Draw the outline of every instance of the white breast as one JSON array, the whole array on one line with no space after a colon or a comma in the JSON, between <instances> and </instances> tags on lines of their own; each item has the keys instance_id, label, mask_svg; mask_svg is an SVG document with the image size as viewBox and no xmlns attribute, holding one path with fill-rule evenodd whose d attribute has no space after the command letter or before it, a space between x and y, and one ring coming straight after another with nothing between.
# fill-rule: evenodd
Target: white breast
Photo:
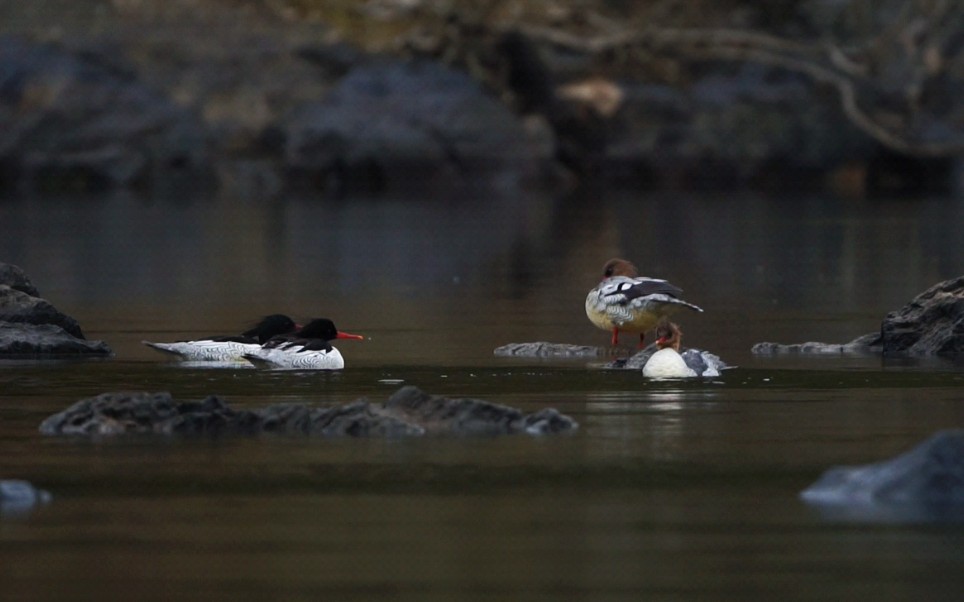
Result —
<instances>
[{"instance_id":1,"label":"white breast","mask_svg":"<svg viewBox=\"0 0 964 602\"><path fill-rule=\"evenodd\" d=\"M334 348L328 351L305 350L299 345L294 345L283 348L275 348L265 349L260 347L248 355L248 359L257 359L279 368L302 369L337 370L343 369L345 364L342 356L338 350Z\"/></svg>"}]
</instances>

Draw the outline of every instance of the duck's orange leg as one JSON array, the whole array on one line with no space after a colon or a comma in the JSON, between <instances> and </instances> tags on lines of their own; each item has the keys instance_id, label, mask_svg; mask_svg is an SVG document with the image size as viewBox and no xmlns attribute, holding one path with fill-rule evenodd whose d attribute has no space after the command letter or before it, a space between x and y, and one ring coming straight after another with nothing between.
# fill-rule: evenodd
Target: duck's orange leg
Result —
<instances>
[{"instance_id":1,"label":"duck's orange leg","mask_svg":"<svg viewBox=\"0 0 964 602\"><path fill-rule=\"evenodd\" d=\"M645 341L645 333L640 333L639 338L638 349L642 350L645 346L644 339Z\"/></svg>"},{"instance_id":2,"label":"duck's orange leg","mask_svg":"<svg viewBox=\"0 0 964 602\"><path fill-rule=\"evenodd\" d=\"M617 327L614 327L612 332L611 345L615 347L616 346L618 346L618 334L619 332Z\"/></svg>"}]
</instances>

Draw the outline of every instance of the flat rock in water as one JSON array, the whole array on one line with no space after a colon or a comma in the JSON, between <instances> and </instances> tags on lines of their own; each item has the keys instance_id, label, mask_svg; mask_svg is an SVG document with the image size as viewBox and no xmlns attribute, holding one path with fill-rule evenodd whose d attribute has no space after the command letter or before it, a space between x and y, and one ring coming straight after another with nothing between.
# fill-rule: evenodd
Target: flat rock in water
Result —
<instances>
[{"instance_id":1,"label":"flat rock in water","mask_svg":"<svg viewBox=\"0 0 964 602\"><path fill-rule=\"evenodd\" d=\"M578 428L577 422L551 408L527 415L516 409L476 399L452 399L428 395L414 386L402 387L384 404L360 400L340 406L318 408L303 404L277 404L258 410L234 410L218 397L211 396L200 402L176 402L169 393L127 392L106 393L77 402L62 412L49 417L40 424L40 432L46 435L105 436L128 434L200 435L253 435L264 433L334 437L338 436L365 437L415 436L430 433L466 434L470 435L523 433L535 435L569 431Z\"/></svg>"},{"instance_id":2,"label":"flat rock in water","mask_svg":"<svg viewBox=\"0 0 964 602\"><path fill-rule=\"evenodd\" d=\"M499 356L532 357L595 357L604 352L599 347L582 345L541 342L510 343L499 347L494 350L494 355Z\"/></svg>"},{"instance_id":3,"label":"flat rock in water","mask_svg":"<svg viewBox=\"0 0 964 602\"><path fill-rule=\"evenodd\" d=\"M946 430L937 433L912 449L890 460L859 466L842 466L829 469L812 485L799 495L806 502L835 511L838 516L859 517L911 517L964 519L964 430Z\"/></svg>"},{"instance_id":4,"label":"flat rock in water","mask_svg":"<svg viewBox=\"0 0 964 602\"><path fill-rule=\"evenodd\" d=\"M797 344L783 344L771 342L763 342L753 345L751 352L756 355L822 355L826 356L839 355L862 355L880 352L879 343L879 334L871 333L860 337L848 343L841 344L818 342L808 342Z\"/></svg>"}]
</instances>

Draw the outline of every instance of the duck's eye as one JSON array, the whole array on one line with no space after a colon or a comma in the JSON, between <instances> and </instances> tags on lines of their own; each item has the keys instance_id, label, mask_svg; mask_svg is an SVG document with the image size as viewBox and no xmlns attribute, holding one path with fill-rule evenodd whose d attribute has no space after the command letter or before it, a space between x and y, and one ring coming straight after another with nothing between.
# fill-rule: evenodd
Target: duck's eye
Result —
<instances>
[{"instance_id":1,"label":"duck's eye","mask_svg":"<svg viewBox=\"0 0 964 602\"><path fill-rule=\"evenodd\" d=\"M604 275L607 277L609 277L613 275L614 268L613 267L609 267L605 269Z\"/></svg>"}]
</instances>

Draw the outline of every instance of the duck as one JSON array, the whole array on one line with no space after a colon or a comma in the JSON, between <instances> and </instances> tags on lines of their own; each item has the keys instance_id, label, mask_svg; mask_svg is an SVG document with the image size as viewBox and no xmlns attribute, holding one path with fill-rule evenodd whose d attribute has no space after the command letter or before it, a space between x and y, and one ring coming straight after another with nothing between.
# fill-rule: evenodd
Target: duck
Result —
<instances>
[{"instance_id":1,"label":"duck","mask_svg":"<svg viewBox=\"0 0 964 602\"><path fill-rule=\"evenodd\" d=\"M273 337L295 332L300 326L291 318L283 314L272 314L262 318L251 328L237 335L217 335L194 340L186 340L169 343L142 341L145 345L163 352L176 355L184 360L206 362L246 362L242 356L259 348Z\"/></svg>"},{"instance_id":2,"label":"duck","mask_svg":"<svg viewBox=\"0 0 964 602\"><path fill-rule=\"evenodd\" d=\"M254 363L279 368L342 370L345 366L344 358L338 350L330 345L330 341L337 339L350 339L363 340L365 336L339 331L330 319L322 318L310 321L293 334L275 336L256 348L245 354L244 358Z\"/></svg>"},{"instance_id":3,"label":"duck","mask_svg":"<svg viewBox=\"0 0 964 602\"><path fill-rule=\"evenodd\" d=\"M663 319L658 324L655 331L657 351L651 355L642 368L643 377L659 379L674 378L687 378L701 376L708 377L719 376L720 370L726 367L719 357L713 354L695 349L688 349L681 354L680 349L682 337L682 331L676 323Z\"/></svg>"},{"instance_id":4,"label":"duck","mask_svg":"<svg viewBox=\"0 0 964 602\"><path fill-rule=\"evenodd\" d=\"M639 333L639 350L644 347L645 333L654 328L658 321L683 309L702 313L703 309L680 298L682 290L666 280L640 276L637 267L627 259L613 258L603 266L603 279L587 294L585 307L588 318L598 328L612 332L611 345L617 347L619 332Z\"/></svg>"}]
</instances>

